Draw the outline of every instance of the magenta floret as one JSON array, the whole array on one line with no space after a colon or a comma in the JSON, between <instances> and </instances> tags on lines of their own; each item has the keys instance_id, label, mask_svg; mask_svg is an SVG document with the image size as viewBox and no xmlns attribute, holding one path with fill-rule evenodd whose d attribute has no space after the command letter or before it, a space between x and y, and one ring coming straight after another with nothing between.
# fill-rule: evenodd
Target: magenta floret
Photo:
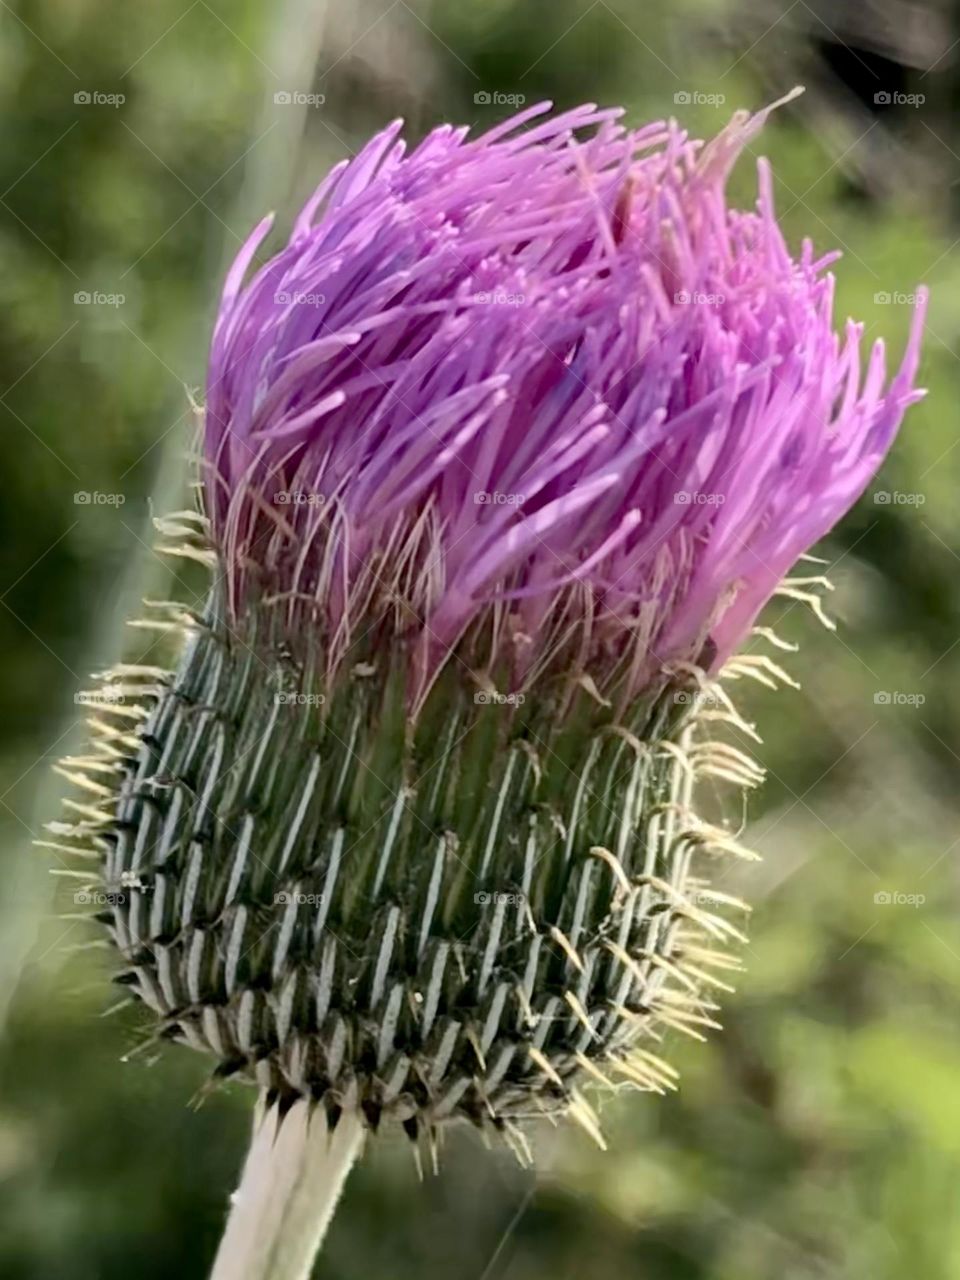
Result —
<instances>
[{"instance_id":1,"label":"magenta floret","mask_svg":"<svg viewBox=\"0 0 960 1280\"><path fill-rule=\"evenodd\" d=\"M524 639L519 678L537 666L539 642L554 634L558 600L579 612L591 655L629 655L629 684L636 692L662 664L698 658L715 667L735 649L792 564L850 508L876 473L915 390L925 296L922 290L901 370L887 383L882 342L875 343L862 375L859 324L834 333L832 256L818 258L808 241L791 257L775 218L768 165L760 160L758 208L744 213L727 207L724 184L731 165L768 115L739 114L711 144L696 143L672 120L629 131L618 122L620 111L585 107L535 123L545 103L477 138L444 125L407 155L395 122L329 175L300 214L288 245L243 283L272 220L260 223L229 273L211 348L205 428L210 515L227 564L233 608L240 609L250 565L274 563L285 588L315 597L332 631L365 570L405 590L427 680L486 609L499 609L499 633ZM278 565L277 514L296 530L299 551Z\"/></svg>"}]
</instances>

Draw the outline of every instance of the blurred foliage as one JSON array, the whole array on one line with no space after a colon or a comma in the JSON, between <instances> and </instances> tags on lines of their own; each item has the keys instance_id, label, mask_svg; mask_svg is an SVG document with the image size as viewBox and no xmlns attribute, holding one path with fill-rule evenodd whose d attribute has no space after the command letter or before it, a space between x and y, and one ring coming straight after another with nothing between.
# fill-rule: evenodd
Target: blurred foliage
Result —
<instances>
[{"instance_id":1,"label":"blurred foliage","mask_svg":"<svg viewBox=\"0 0 960 1280\"><path fill-rule=\"evenodd\" d=\"M9 0L0 13L0 331L5 497L0 513L0 815L5 835L0 872L0 1275L11 1280L100 1280L205 1276L248 1133L250 1095L240 1090L205 1096L205 1063L180 1050L152 1062L140 1054L136 1011L106 1018L108 961L69 914L70 883L53 893L45 859L27 844L56 806L46 768L78 735L74 690L122 645L120 617L147 582L168 583L150 546L147 495L158 485L173 493L192 431L188 390L199 387L221 265L268 203L287 214L333 160L398 111L416 133L447 117L485 125L500 109L475 102L478 92L623 102L634 119L675 111L696 131L714 131L735 106L756 105L789 89L797 67L812 80L809 98L773 119L761 143L776 165L778 201L790 239L843 248L838 301L899 353L910 309L896 300L925 279L934 289L922 378L929 388L878 482L826 547L839 630L829 634L793 601L771 611L801 652L785 659L802 692L745 691L745 706L767 736L759 755L772 774L747 832L766 862L728 874L724 886L756 901L746 976L724 1010L725 1032L706 1044L672 1045L684 1082L676 1097L619 1096L603 1112L612 1150L599 1154L577 1134L540 1133L538 1180L466 1133L449 1134L440 1178L418 1183L404 1143L382 1142L352 1178L317 1276L461 1276L487 1280L636 1275L653 1280L884 1280L960 1278L960 1219L954 1210L960 1140L960 937L956 854L960 752L960 529L957 517L958 263L949 194L957 186L956 75L944 13L929 7L944 41L932 71L896 47L893 5L875 4L854 31L845 5L826 24L809 5L757 9L735 4L477 0L368 4L240 0ZM285 88L325 94L324 108L299 113L272 101ZM927 95L922 106L870 106L886 83ZM77 491L123 494L123 505L76 504ZM82 291L125 295L122 306L75 303ZM734 180L741 200L753 200L753 176L744 162ZM674 103L675 94L725 95L724 105ZM876 903L876 893L922 895L919 906ZM92 92L125 95L120 107L74 100Z\"/></svg>"}]
</instances>

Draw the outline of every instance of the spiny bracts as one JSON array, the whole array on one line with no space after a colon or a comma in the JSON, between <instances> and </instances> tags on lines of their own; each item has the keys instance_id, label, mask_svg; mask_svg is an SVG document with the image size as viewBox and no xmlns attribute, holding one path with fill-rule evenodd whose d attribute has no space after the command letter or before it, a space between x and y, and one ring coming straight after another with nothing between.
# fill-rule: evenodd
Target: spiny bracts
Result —
<instances>
[{"instance_id":1,"label":"spiny bracts","mask_svg":"<svg viewBox=\"0 0 960 1280\"><path fill-rule=\"evenodd\" d=\"M222 591L214 590L202 615L160 605L154 625L183 627L188 639L176 670L121 664L90 693L94 752L62 767L89 795L73 805L73 823L56 825L56 848L101 854L102 870L78 894L94 904L127 966L117 978L160 1017L156 1034L213 1052L219 1078L240 1074L279 1099L305 1095L336 1111L359 1103L373 1127L386 1112L414 1133L456 1116L494 1124L524 1148L516 1120L562 1108L598 1135L594 1113L577 1087L584 1080L664 1091L677 1074L661 1057L660 1041L669 1028L697 1035L715 1023L713 995L727 987L742 905L709 883L718 857L752 857L729 830L698 818L692 796L704 780L751 787L761 775L743 751L716 739L721 722L748 733L718 681L707 686L696 669L676 674L627 718L615 717L588 686L525 698L479 689L454 666L435 685L414 726L408 718L402 671L371 642L361 645L350 671L329 686L290 655L282 604L264 602L248 613L242 632L226 624ZM743 658L728 663L727 676L778 674L769 660Z\"/></svg>"}]
</instances>

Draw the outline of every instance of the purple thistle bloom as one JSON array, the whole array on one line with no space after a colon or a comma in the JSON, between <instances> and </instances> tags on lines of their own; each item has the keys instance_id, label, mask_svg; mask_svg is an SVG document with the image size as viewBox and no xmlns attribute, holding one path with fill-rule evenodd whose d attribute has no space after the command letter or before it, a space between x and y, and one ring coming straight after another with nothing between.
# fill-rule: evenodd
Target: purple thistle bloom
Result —
<instances>
[{"instance_id":1,"label":"purple thistle bloom","mask_svg":"<svg viewBox=\"0 0 960 1280\"><path fill-rule=\"evenodd\" d=\"M760 160L757 212L731 211L723 195L727 174L770 111L738 115L711 144L692 142L674 120L630 130L618 123L619 111L585 106L519 131L550 108L541 103L471 141L465 128L438 127L407 156L395 122L329 175L300 213L288 244L244 285L247 269L272 223L266 218L246 242L227 279L211 352L204 450L215 474L214 529L229 555L233 608L239 607L246 564L271 562L286 586L321 598L331 633L336 632L363 566L401 556L400 528L423 543L417 572L391 567L421 625L420 672L426 684L483 611L499 606L499 636L513 635L510 672L521 684L555 642L560 618L579 617L585 669L600 652L624 660L627 696L637 693L663 664L696 659L713 670L734 650L791 565L852 506L879 467L915 390L923 305L918 306L903 365L886 389L883 343L875 343L864 379L859 358L862 326L849 321L842 341L832 327L834 280L808 240L793 259L776 222L769 166ZM262 509L274 501L309 545L326 523L329 541L316 544L316 563L280 568L276 546L259 550L272 528Z\"/></svg>"}]
</instances>

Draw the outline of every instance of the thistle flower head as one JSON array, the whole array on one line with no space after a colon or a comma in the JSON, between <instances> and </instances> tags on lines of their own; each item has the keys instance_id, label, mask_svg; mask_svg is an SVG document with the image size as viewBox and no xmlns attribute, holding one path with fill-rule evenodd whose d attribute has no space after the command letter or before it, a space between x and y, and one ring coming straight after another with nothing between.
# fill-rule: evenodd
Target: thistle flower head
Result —
<instances>
[{"instance_id":1,"label":"thistle flower head","mask_svg":"<svg viewBox=\"0 0 960 1280\"><path fill-rule=\"evenodd\" d=\"M921 324L919 310L902 367L885 388L883 343L875 343L864 377L860 356L862 326L849 321L842 341L833 329L833 279L809 242L792 258L775 219L769 166L760 160L757 210L731 211L723 195L727 172L768 115L740 115L706 147L672 121L630 130L617 122L621 112L583 107L519 131L547 109L541 104L473 140L465 129L437 128L407 156L394 123L327 178L298 216L289 243L244 284L250 263L271 225L267 218L248 239L228 278L211 350L205 440L212 478L214 530L224 550L236 610L252 572L317 604L305 624L326 631L331 664L348 651L359 614L390 604L424 688L466 637L482 635L487 648L466 658L471 667L499 663L518 687L543 670L581 668L629 701L667 664L694 660L715 671L738 644L790 566L848 510L877 469L912 398ZM297 536L278 534L270 507Z\"/></svg>"},{"instance_id":2,"label":"thistle flower head","mask_svg":"<svg viewBox=\"0 0 960 1280\"><path fill-rule=\"evenodd\" d=\"M913 398L922 307L899 371L887 385L880 343L861 372L861 325L833 333L833 280L809 243L793 258L775 221L769 169L761 161L756 211L727 208L726 175L767 115L741 116L705 147L670 122L626 130L617 112L586 107L536 123L539 106L473 140L461 129L438 128L407 156L394 124L325 180L297 219L289 244L247 278L270 221L261 222L230 270L213 339L206 403L203 509L162 525L214 571L205 609L172 618L187 634L171 668L119 667L105 677L139 704L99 708L91 754L66 772L93 794L58 831L58 846L102 855L103 919L127 965L119 979L157 1014L159 1035L214 1052L218 1073L255 1080L269 1096L401 1120L412 1137L458 1115L494 1125L522 1146L517 1119L562 1109L596 1132L579 1082L614 1080L662 1092L675 1077L658 1052L664 1034L713 1026L714 992L726 988L737 903L709 885L715 858L746 855L733 832L697 812L700 781L753 785L761 775L741 747L746 732L720 684L725 664L792 563L847 510L871 478ZM701 717L695 688L707 681L718 701Z\"/></svg>"}]
</instances>

